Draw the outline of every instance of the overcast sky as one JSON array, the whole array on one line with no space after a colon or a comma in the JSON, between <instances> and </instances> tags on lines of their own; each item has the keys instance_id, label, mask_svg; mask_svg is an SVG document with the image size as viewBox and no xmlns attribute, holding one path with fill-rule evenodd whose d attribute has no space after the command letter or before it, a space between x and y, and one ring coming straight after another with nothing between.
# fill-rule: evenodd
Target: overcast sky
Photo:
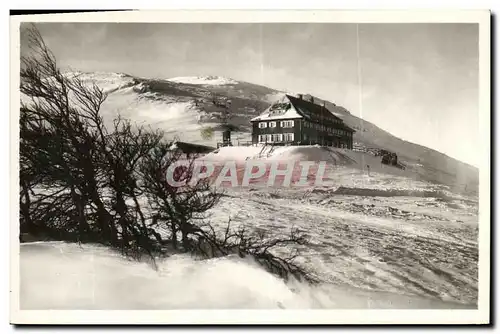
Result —
<instances>
[{"instance_id":1,"label":"overcast sky","mask_svg":"<svg viewBox=\"0 0 500 334\"><path fill-rule=\"evenodd\" d=\"M220 75L293 92L309 93L344 106L354 114L370 121L400 138L433 148L468 163L479 165L478 98L478 24L359 24L359 58L357 50L356 24L222 24L106 23L52 23L39 25L40 31L62 66L84 71L104 71L121 72L144 77L167 78L179 76ZM361 77L358 81L358 60Z\"/></svg>"}]
</instances>

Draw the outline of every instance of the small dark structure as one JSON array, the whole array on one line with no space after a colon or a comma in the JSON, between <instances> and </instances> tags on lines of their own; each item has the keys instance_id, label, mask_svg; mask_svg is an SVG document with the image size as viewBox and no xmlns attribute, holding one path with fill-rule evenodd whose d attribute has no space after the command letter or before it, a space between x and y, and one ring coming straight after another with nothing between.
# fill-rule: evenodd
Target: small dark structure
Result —
<instances>
[{"instance_id":1,"label":"small dark structure","mask_svg":"<svg viewBox=\"0 0 500 334\"><path fill-rule=\"evenodd\" d=\"M396 166L397 164L397 156L395 153L389 152L384 154L383 154L381 162L383 163L383 164Z\"/></svg>"},{"instance_id":2,"label":"small dark structure","mask_svg":"<svg viewBox=\"0 0 500 334\"><path fill-rule=\"evenodd\" d=\"M205 154L211 152L215 150L215 148L213 147L202 145L192 143L177 141L176 140L175 144L177 148L188 155L199 154Z\"/></svg>"},{"instance_id":3,"label":"small dark structure","mask_svg":"<svg viewBox=\"0 0 500 334\"><path fill-rule=\"evenodd\" d=\"M384 164L397 167L404 170L405 169L406 169L405 165L398 161L398 157L396 153L387 151L386 150L382 150L383 154L382 153L382 158L381 163Z\"/></svg>"},{"instance_id":4,"label":"small dark structure","mask_svg":"<svg viewBox=\"0 0 500 334\"><path fill-rule=\"evenodd\" d=\"M260 143L278 145L316 145L329 146L352 149L353 145L353 136L354 130L345 124L341 118L335 115L327 109L324 102L320 105L314 103L312 96L309 101L304 99L302 95L295 97L286 94L282 101L274 104L267 109L259 116L252 119L252 142L256 144Z\"/></svg>"},{"instance_id":5,"label":"small dark structure","mask_svg":"<svg viewBox=\"0 0 500 334\"><path fill-rule=\"evenodd\" d=\"M222 132L222 143L218 143L217 147L226 146L232 146L231 137L231 129L227 129Z\"/></svg>"}]
</instances>

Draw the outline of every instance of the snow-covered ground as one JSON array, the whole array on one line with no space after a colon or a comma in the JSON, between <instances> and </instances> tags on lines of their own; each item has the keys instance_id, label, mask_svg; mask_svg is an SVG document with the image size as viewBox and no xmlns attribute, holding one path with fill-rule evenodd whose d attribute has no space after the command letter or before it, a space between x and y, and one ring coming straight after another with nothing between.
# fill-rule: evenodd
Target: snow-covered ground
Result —
<instances>
[{"instance_id":1,"label":"snow-covered ground","mask_svg":"<svg viewBox=\"0 0 500 334\"><path fill-rule=\"evenodd\" d=\"M252 183L251 187L229 188L221 204L212 210L212 220L220 223L221 229L230 217L234 225L240 224L274 233L286 233L292 227L297 227L309 235L312 245L302 249L302 263L328 281L334 284L341 284L371 290L415 295L432 299L473 305L477 302L478 216L478 198L455 194L446 186L413 179L414 172L411 168L403 170L381 164L376 158L368 154L346 150L311 146L307 147L280 147L269 153L258 157L262 160L326 161L329 165L322 185L298 188L268 187ZM222 148L207 155L205 159L214 161L254 159L263 148L257 147L241 148ZM370 173L365 167L370 164Z\"/></svg>"},{"instance_id":2,"label":"snow-covered ground","mask_svg":"<svg viewBox=\"0 0 500 334\"><path fill-rule=\"evenodd\" d=\"M434 299L388 292L355 288L347 284L323 284L315 286L297 282L286 283L265 271L251 260L231 257L201 261L197 261L187 256L173 256L158 263L159 267L156 272L146 263L131 262L100 246L70 244L57 242L24 243L21 247L20 265L21 281L20 307L24 310L65 310L98 309L102 310L177 309L291 309L330 308L353 309L382 308L467 308L471 306L445 302Z\"/></svg>"},{"instance_id":3,"label":"snow-covered ground","mask_svg":"<svg viewBox=\"0 0 500 334\"><path fill-rule=\"evenodd\" d=\"M293 227L298 228L309 236L311 244L301 250L303 264L328 282L377 291L414 295L437 300L474 304L477 297L477 214L472 206L460 201L448 203L435 198L389 197L378 197L337 195L333 192L303 191L288 192L279 190L273 192L257 189L253 191L230 192L220 205L212 210L212 220L219 223L222 228L230 217L234 226L241 224L272 233L285 234Z\"/></svg>"},{"instance_id":4,"label":"snow-covered ground","mask_svg":"<svg viewBox=\"0 0 500 334\"><path fill-rule=\"evenodd\" d=\"M191 77L179 77L171 78L167 79L168 81L187 84L202 85L210 85L217 86L222 85L237 84L238 82L230 78L226 78L217 76L193 76Z\"/></svg>"},{"instance_id":5,"label":"snow-covered ground","mask_svg":"<svg viewBox=\"0 0 500 334\"><path fill-rule=\"evenodd\" d=\"M70 78L78 77L91 87L94 84L101 88L105 93L111 93L122 88L125 88L132 85L133 81L132 77L122 73L95 72L83 72L76 71L72 72L67 72L63 73Z\"/></svg>"},{"instance_id":6,"label":"snow-covered ground","mask_svg":"<svg viewBox=\"0 0 500 334\"><path fill-rule=\"evenodd\" d=\"M380 164L380 158L364 153L316 146L268 148L251 147L225 147L206 155L203 160L222 163L231 159L240 162L256 159L267 162L308 161L326 161L328 165L323 184L298 188L266 187L264 178L245 188L228 188L221 202L209 212L211 221L222 229L230 217L234 227L243 224L254 230L263 230L271 234L288 233L293 226L308 234L311 243L301 249L300 262L324 281L322 285L313 287L302 283L284 282L250 262L233 258L199 261L183 256L173 256L159 262L159 271L155 271L147 264L130 262L102 247L44 242L21 245L21 307L27 309L132 309L213 308L477 308L478 276L478 199L472 195L457 194L452 187L459 178L443 173L439 164L430 169L429 161L408 163L405 170ZM110 95L101 109L108 123L117 114L141 123L165 130L168 136L184 141L214 145L218 139L208 140L201 138L201 129L212 124L199 122L205 111L194 102L192 96L150 93L126 74L81 74L90 81L97 81ZM418 155L405 149L405 143L395 141L372 126L360 134L374 142L393 143L404 154ZM235 83L221 77L186 77L168 79L172 82L220 86ZM429 183L425 173L437 173L434 179L448 182ZM232 135L249 141L249 133L241 132ZM270 100L279 98L278 94L268 96Z\"/></svg>"},{"instance_id":7,"label":"snow-covered ground","mask_svg":"<svg viewBox=\"0 0 500 334\"><path fill-rule=\"evenodd\" d=\"M300 248L299 263L325 282L317 287L295 282L285 283L251 262L231 257L199 262L187 256L173 256L160 262L159 271L154 271L148 264L130 262L102 247L55 243L40 243L24 244L21 248L21 299L23 308L60 309L86 308L109 309L232 308L476 308L478 287L477 265L478 253L477 243L478 225L477 199L457 195L444 191L445 187L412 180L405 175L395 175L379 171L368 174L355 159L358 153L335 150L325 153L319 147L279 149L266 157L271 160L328 158L338 166L327 171L326 177L331 183L303 188L264 187L257 184L244 188L228 188L220 203L209 211L209 220L221 230L231 218L233 228L244 225L255 231L261 230L272 235L287 234L294 227L307 234L310 244ZM244 160L260 149L227 147L205 156L217 161ZM291 249L283 248L277 251L287 253Z\"/></svg>"}]
</instances>

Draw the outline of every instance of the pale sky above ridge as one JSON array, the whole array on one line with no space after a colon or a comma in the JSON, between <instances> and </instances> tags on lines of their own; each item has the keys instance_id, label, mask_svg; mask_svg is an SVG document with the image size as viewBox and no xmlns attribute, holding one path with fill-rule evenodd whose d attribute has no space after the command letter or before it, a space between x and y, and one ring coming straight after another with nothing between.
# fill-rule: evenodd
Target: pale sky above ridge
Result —
<instances>
[{"instance_id":1,"label":"pale sky above ridge","mask_svg":"<svg viewBox=\"0 0 500 334\"><path fill-rule=\"evenodd\" d=\"M479 165L479 100L478 24L359 24L359 58L357 47L356 24L309 24L180 24L158 23L45 23L37 26L61 66L86 71L123 72L141 77L168 78L182 76L215 75L229 77L282 90L311 94L343 106L354 114L370 121L400 138L435 149L470 164ZM358 79L358 60L361 77L361 83Z\"/></svg>"}]
</instances>

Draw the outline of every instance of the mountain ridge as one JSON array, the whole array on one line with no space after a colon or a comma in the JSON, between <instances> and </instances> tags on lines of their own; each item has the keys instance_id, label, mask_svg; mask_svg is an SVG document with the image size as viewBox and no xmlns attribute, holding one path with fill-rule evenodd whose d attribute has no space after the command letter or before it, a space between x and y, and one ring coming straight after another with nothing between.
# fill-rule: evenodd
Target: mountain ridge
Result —
<instances>
[{"instance_id":1,"label":"mountain ridge","mask_svg":"<svg viewBox=\"0 0 500 334\"><path fill-rule=\"evenodd\" d=\"M169 127L167 133L176 136L180 136L182 140L214 146L214 139L207 140L195 134L201 132L202 127L211 126L216 130L216 140L220 136L222 112L220 107L214 104L214 99L231 100L231 117L229 122L233 127L236 140L249 141L251 132L250 119L260 114L275 101L286 94L297 95L297 93L285 92L264 86L234 79L215 76L181 77L183 82L178 82L167 79L143 78L124 73L88 72L77 72L81 78L105 87L110 99L116 102L113 106L115 113L127 98L130 103L124 106L131 119L140 119L150 124ZM433 182L452 184L477 191L479 175L478 168L431 148L402 139L379 127L375 124L352 114L345 108L327 100L302 92L305 97L313 97L316 104L324 104L330 111L342 118L347 125L355 129L354 142L361 147L384 149L395 153L408 164L412 165L421 176ZM206 82L200 81L196 82L188 78L206 78ZM137 116L145 113L149 116L145 119ZM104 109L110 110L109 104ZM183 121L176 125L178 119ZM149 112L144 112L145 107Z\"/></svg>"}]
</instances>

